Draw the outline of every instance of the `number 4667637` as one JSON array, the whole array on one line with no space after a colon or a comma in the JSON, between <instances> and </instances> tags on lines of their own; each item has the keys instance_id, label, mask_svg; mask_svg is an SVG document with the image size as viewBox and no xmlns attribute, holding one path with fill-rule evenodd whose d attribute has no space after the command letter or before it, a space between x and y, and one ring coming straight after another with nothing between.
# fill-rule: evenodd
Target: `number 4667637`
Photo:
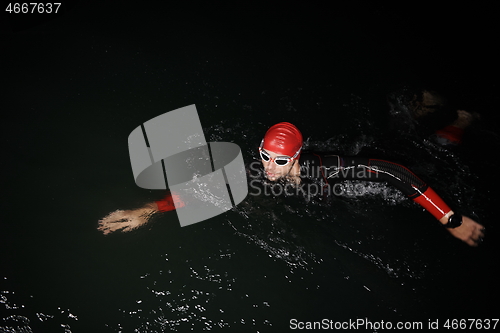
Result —
<instances>
[{"instance_id":1,"label":"number 4667637","mask_svg":"<svg viewBox=\"0 0 500 333\"><path fill-rule=\"evenodd\" d=\"M32 13L30 14L37 13L41 14L46 13L48 14L53 13L57 13L61 4L62 3L9 3L5 11L11 14L13 13L18 14L22 13L25 14Z\"/></svg>"},{"instance_id":2,"label":"number 4667637","mask_svg":"<svg viewBox=\"0 0 500 333\"><path fill-rule=\"evenodd\" d=\"M454 329L452 330L459 329L495 329L500 319L451 319L447 319L443 326L444 328L449 329Z\"/></svg>"}]
</instances>

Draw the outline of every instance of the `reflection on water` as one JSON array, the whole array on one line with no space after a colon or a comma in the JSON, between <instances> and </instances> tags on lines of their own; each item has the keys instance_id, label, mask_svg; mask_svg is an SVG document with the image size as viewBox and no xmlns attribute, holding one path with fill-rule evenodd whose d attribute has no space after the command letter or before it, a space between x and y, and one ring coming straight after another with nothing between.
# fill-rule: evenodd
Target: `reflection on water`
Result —
<instances>
[{"instance_id":1,"label":"reflection on water","mask_svg":"<svg viewBox=\"0 0 500 333\"><path fill-rule=\"evenodd\" d=\"M12 290L0 290L0 309L3 314L11 314L2 316L0 324L0 332L5 333L17 333L42 332L49 331L71 333L71 325L79 318L69 309L64 309L60 307L52 309L47 309L52 313L37 312L38 308L31 306L27 306L17 301L22 301L16 295L16 291ZM9 278L3 277L4 282ZM28 297L33 298L33 296Z\"/></svg>"}]
</instances>

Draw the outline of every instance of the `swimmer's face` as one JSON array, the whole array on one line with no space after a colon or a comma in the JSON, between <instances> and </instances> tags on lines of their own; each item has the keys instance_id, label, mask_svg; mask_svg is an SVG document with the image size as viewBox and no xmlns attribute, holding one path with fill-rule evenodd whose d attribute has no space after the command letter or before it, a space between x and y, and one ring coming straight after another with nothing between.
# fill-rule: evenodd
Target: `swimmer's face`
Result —
<instances>
[{"instance_id":1,"label":"swimmer's face","mask_svg":"<svg viewBox=\"0 0 500 333\"><path fill-rule=\"evenodd\" d=\"M275 181L282 177L283 177L289 174L294 164L293 160L284 166L280 166L275 163L274 159L279 156L282 157L286 157L290 158L290 156L280 155L272 151L264 150L271 158L267 163L265 160L261 159L264 169L264 173L267 179L271 181Z\"/></svg>"}]
</instances>

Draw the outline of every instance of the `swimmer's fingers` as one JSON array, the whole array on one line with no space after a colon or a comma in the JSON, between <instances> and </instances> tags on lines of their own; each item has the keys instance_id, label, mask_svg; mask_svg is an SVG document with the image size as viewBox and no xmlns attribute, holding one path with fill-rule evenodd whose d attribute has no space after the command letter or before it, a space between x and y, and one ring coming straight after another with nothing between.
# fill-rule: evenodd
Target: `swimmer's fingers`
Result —
<instances>
[{"instance_id":1,"label":"swimmer's fingers","mask_svg":"<svg viewBox=\"0 0 500 333\"><path fill-rule=\"evenodd\" d=\"M124 231L128 231L133 229L132 225L134 225L129 221L122 222L118 222L114 221L116 222L106 223L102 223L98 228L99 231L103 232L104 235L106 235L113 232L121 230Z\"/></svg>"},{"instance_id":2,"label":"swimmer's fingers","mask_svg":"<svg viewBox=\"0 0 500 333\"><path fill-rule=\"evenodd\" d=\"M121 210L117 210L109 214L102 219L98 223L99 225L97 229L105 234L105 235L110 233L127 227L131 222L126 211Z\"/></svg>"},{"instance_id":3,"label":"swimmer's fingers","mask_svg":"<svg viewBox=\"0 0 500 333\"><path fill-rule=\"evenodd\" d=\"M133 210L125 210L127 211L119 210L111 213L99 221L99 225L97 229L102 232L106 235L112 232L119 231L127 232L135 229L144 224L148 222L155 213L155 211L149 207L144 208Z\"/></svg>"},{"instance_id":4,"label":"swimmer's fingers","mask_svg":"<svg viewBox=\"0 0 500 333\"><path fill-rule=\"evenodd\" d=\"M111 220L118 220L127 219L130 214L129 215L129 211L123 210L117 210L113 212L112 212L103 218L102 220L110 221Z\"/></svg>"},{"instance_id":5,"label":"swimmer's fingers","mask_svg":"<svg viewBox=\"0 0 500 333\"><path fill-rule=\"evenodd\" d=\"M480 113L476 112L471 112L464 110L457 110L457 114L459 119L469 122L482 119Z\"/></svg>"},{"instance_id":6,"label":"swimmer's fingers","mask_svg":"<svg viewBox=\"0 0 500 333\"><path fill-rule=\"evenodd\" d=\"M468 224L471 231L470 230L470 235L469 240L467 243L472 246L478 246L483 240L485 235L484 232L484 227L480 224L469 218L465 216L463 218L463 223L467 223Z\"/></svg>"},{"instance_id":7,"label":"swimmer's fingers","mask_svg":"<svg viewBox=\"0 0 500 333\"><path fill-rule=\"evenodd\" d=\"M470 120L473 117L471 113L465 110L457 110L457 114L459 118L464 119Z\"/></svg>"},{"instance_id":8,"label":"swimmer's fingers","mask_svg":"<svg viewBox=\"0 0 500 333\"><path fill-rule=\"evenodd\" d=\"M448 229L452 235L468 244L470 246L476 247L481 243L485 235L484 232L484 227L480 224L469 218L464 215L462 219L463 222L461 226L452 229Z\"/></svg>"},{"instance_id":9,"label":"swimmer's fingers","mask_svg":"<svg viewBox=\"0 0 500 333\"><path fill-rule=\"evenodd\" d=\"M476 246L482 243L485 236L485 228L481 225L477 223L475 224L477 224L471 236L471 240L476 244L473 246Z\"/></svg>"},{"instance_id":10,"label":"swimmer's fingers","mask_svg":"<svg viewBox=\"0 0 500 333\"><path fill-rule=\"evenodd\" d=\"M127 211L119 210L116 211L111 213L106 216L100 220L99 221L100 225L102 223L107 223L124 222L128 220L130 220L130 213L129 215Z\"/></svg>"}]
</instances>

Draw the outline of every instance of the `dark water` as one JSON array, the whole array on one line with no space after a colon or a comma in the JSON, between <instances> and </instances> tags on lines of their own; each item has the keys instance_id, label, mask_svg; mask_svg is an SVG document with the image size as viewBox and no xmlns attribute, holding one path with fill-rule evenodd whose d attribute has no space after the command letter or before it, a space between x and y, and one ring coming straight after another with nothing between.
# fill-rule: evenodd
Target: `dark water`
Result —
<instances>
[{"instance_id":1,"label":"dark water","mask_svg":"<svg viewBox=\"0 0 500 333\"><path fill-rule=\"evenodd\" d=\"M462 8L408 10L359 2L334 8L292 2L285 8L278 6L235 5L223 2L210 6L90 5L79 3L59 18L30 27L27 21L9 18L2 39L2 190L0 302L0 332L131 332L198 331L223 328L231 332L281 332L290 330L290 320L317 321L326 318L337 322L367 318L372 321L418 321L428 325L429 320L498 318L496 277L498 180L495 155L499 151L497 78L498 68L491 43L495 14L484 9ZM471 248L452 237L429 215L389 186L370 184L371 193L361 197L345 195L326 205L294 198L250 196L233 211L182 229L174 212L162 214L137 231L103 236L96 229L98 220L116 209L132 209L163 196L163 192L138 189L133 180L127 146L127 135L140 124L164 112L195 103L208 141L231 141L241 146L247 163L256 157L256 148L268 126L286 120L299 126L310 149L389 159L410 167L453 207L487 226L488 236L480 248ZM404 85L433 87L443 92L460 107L481 113L482 118L468 133L462 148L445 149L424 138L388 130L386 93Z\"/></svg>"}]
</instances>

